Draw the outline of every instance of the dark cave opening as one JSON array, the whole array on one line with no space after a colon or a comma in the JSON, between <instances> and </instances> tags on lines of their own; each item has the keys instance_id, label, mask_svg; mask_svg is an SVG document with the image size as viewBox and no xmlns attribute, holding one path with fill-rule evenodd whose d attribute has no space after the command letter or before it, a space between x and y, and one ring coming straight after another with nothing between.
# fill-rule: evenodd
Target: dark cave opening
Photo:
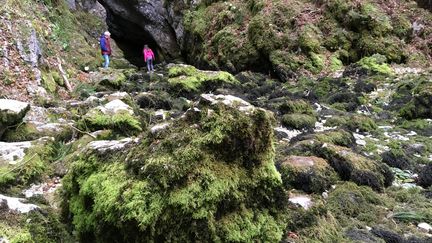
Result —
<instances>
[{"instance_id":1,"label":"dark cave opening","mask_svg":"<svg viewBox=\"0 0 432 243\"><path fill-rule=\"evenodd\" d=\"M115 41L117 45L122 51L126 59L132 64L138 67L142 67L146 66L143 55L143 49L145 44L149 46L153 51L155 55L155 64L162 62L164 59L162 51L157 44L150 34L149 34L139 25L129 21L125 19L118 15L112 14L110 10L106 7L107 13L107 17L106 21L108 26L108 30L112 33L112 37Z\"/></svg>"}]
</instances>

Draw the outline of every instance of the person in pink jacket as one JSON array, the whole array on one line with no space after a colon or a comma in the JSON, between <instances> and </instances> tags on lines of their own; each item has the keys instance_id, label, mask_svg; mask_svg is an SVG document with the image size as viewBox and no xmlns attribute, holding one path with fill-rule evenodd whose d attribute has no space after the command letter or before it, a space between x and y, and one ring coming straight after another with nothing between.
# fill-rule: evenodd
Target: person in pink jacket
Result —
<instances>
[{"instance_id":1,"label":"person in pink jacket","mask_svg":"<svg viewBox=\"0 0 432 243\"><path fill-rule=\"evenodd\" d=\"M153 62L155 58L153 51L147 46L149 45L145 45L143 50L144 60L146 62L147 66L149 72L154 71Z\"/></svg>"}]
</instances>

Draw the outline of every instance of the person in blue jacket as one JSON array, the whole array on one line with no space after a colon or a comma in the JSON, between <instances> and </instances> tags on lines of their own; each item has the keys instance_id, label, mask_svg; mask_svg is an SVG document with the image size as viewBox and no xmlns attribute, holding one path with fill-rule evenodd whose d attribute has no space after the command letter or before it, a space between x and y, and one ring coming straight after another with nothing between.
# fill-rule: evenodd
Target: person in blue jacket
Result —
<instances>
[{"instance_id":1,"label":"person in blue jacket","mask_svg":"<svg viewBox=\"0 0 432 243\"><path fill-rule=\"evenodd\" d=\"M107 31L103 33L100 38L100 43L101 53L104 59L104 68L108 68L110 61L111 50L110 39L110 32Z\"/></svg>"}]
</instances>

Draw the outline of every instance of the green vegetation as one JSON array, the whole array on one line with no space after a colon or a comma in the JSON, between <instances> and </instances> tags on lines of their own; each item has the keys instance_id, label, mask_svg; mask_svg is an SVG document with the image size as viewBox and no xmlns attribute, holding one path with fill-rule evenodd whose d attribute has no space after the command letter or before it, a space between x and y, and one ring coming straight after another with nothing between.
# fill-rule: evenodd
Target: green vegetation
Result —
<instances>
[{"instance_id":1,"label":"green vegetation","mask_svg":"<svg viewBox=\"0 0 432 243\"><path fill-rule=\"evenodd\" d=\"M169 68L168 72L169 76L168 83L176 90L183 92L195 92L199 90L206 89L210 89L214 87L218 86L222 84L234 84L238 83L234 76L226 72L219 72L203 71L199 70L192 66L184 65L177 65Z\"/></svg>"},{"instance_id":2,"label":"green vegetation","mask_svg":"<svg viewBox=\"0 0 432 243\"><path fill-rule=\"evenodd\" d=\"M49 142L43 142L40 144L36 144L27 151L24 157L21 161L16 164L12 165L9 164L5 166L0 166L0 190L4 191L12 186L17 185L26 186L41 179L43 175L49 174L50 164L52 162L52 158L53 150Z\"/></svg>"},{"instance_id":3,"label":"green vegetation","mask_svg":"<svg viewBox=\"0 0 432 243\"><path fill-rule=\"evenodd\" d=\"M369 57L365 57L361 59L358 63L360 66L368 70L383 74L387 74L388 75L393 74L393 72L389 65L386 62L386 57L382 55L378 54Z\"/></svg>"},{"instance_id":4,"label":"green vegetation","mask_svg":"<svg viewBox=\"0 0 432 243\"><path fill-rule=\"evenodd\" d=\"M350 131L354 131L358 130L360 132L375 132L378 127L373 119L370 118L366 116L358 115L353 115L351 116L342 116L344 117L338 116L332 117L327 120L325 124L326 126L333 127L335 126L349 129Z\"/></svg>"},{"instance_id":5,"label":"green vegetation","mask_svg":"<svg viewBox=\"0 0 432 243\"><path fill-rule=\"evenodd\" d=\"M282 117L282 124L287 127L289 128L298 129L307 129L312 128L314 127L317 120L314 116L303 114L287 114Z\"/></svg>"},{"instance_id":6,"label":"green vegetation","mask_svg":"<svg viewBox=\"0 0 432 243\"><path fill-rule=\"evenodd\" d=\"M280 164L280 171L285 188L289 189L293 188L301 190L310 193L321 193L326 190L338 180L338 177L336 173L328 164L324 159L315 157L311 157L289 156L285 161Z\"/></svg>"},{"instance_id":7,"label":"green vegetation","mask_svg":"<svg viewBox=\"0 0 432 243\"><path fill-rule=\"evenodd\" d=\"M79 122L78 126L84 130L97 131L95 130L111 129L116 132L127 135L132 135L142 131L142 127L141 123L138 118L131 114L127 111L120 111L114 114L105 114L98 110L94 110L94 111L87 115L82 118Z\"/></svg>"},{"instance_id":8,"label":"green vegetation","mask_svg":"<svg viewBox=\"0 0 432 243\"><path fill-rule=\"evenodd\" d=\"M278 0L272 0L265 3L263 1L229 2L214 1L202 3L194 10L188 10L184 20L185 29L193 36L194 47L188 52L188 58L191 63L204 64L213 68L234 71L241 71L251 67L268 70L274 69L281 79L286 80L292 77L290 73L302 70L306 70L314 74L320 73L326 65L330 66L332 71L337 70L344 64L354 63L360 61L361 65L375 72L392 74L386 62L402 63L407 62L422 63L412 58L416 53L423 53L422 47L410 39L411 35L411 25L414 14L422 17L423 13L420 9L413 8L409 2L402 3L396 7L386 3L381 4L373 0L368 0L360 2L350 1L329 0L324 3L320 2L292 0L288 3ZM377 54L385 58L384 62L377 62L374 58ZM423 18L430 24L431 18ZM391 12L386 10L390 8L395 10ZM410 9L409 14L403 9ZM421 36L422 42L427 37ZM417 59L424 59L424 54Z\"/></svg>"},{"instance_id":9,"label":"green vegetation","mask_svg":"<svg viewBox=\"0 0 432 243\"><path fill-rule=\"evenodd\" d=\"M189 122L178 120L175 128L154 138L147 136L140 145L128 151L127 163L117 156L100 158L96 155L82 156L72 164L71 171L64 179L64 195L76 229L82 240L90 240L103 241L109 239L143 242L154 239L177 241L201 240L232 241L244 241L259 240L272 242L281 240L284 224L285 197L283 192L281 179L273 163L272 129L271 125L272 119L266 111L256 110L250 116L233 109L218 105L211 116L206 116L207 111L203 109L201 118L198 122L199 126L191 126Z\"/></svg>"}]
</instances>

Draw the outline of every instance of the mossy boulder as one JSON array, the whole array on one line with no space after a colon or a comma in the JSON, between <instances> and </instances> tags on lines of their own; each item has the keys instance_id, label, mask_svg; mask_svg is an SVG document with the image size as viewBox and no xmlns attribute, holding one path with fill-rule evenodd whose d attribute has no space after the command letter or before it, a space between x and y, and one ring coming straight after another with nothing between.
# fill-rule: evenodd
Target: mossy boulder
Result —
<instances>
[{"instance_id":1,"label":"mossy boulder","mask_svg":"<svg viewBox=\"0 0 432 243\"><path fill-rule=\"evenodd\" d=\"M360 115L353 115L349 116L335 116L328 119L326 121L325 125L331 127L342 127L354 132L358 131L359 132L375 132L378 127L373 119L370 118L366 116Z\"/></svg>"},{"instance_id":2,"label":"mossy boulder","mask_svg":"<svg viewBox=\"0 0 432 243\"><path fill-rule=\"evenodd\" d=\"M73 129L70 124L64 123L48 123L44 124L37 122L26 122L14 128L9 129L5 132L3 136L3 140L9 142L15 142L35 140L44 137L53 137L57 140L67 141L71 139L75 131Z\"/></svg>"},{"instance_id":3,"label":"mossy boulder","mask_svg":"<svg viewBox=\"0 0 432 243\"><path fill-rule=\"evenodd\" d=\"M71 169L63 181L64 189L63 197L78 236L83 241L119 241L138 242L161 241L229 241L237 242L254 241L279 242L282 238L285 227L286 197L283 191L281 178L274 165L272 117L268 112L258 109L242 112L237 109L219 103L211 105L211 109L202 107L199 115L191 120L187 117L175 120L176 126L171 126L162 133L155 135L144 136L139 145L101 158L91 152L84 153L72 164Z\"/></svg>"},{"instance_id":4,"label":"mossy boulder","mask_svg":"<svg viewBox=\"0 0 432 243\"><path fill-rule=\"evenodd\" d=\"M392 149L389 151L384 152L381 156L384 163L385 163L391 167L395 167L400 169L405 170L413 169L414 163L414 161L408 157L402 149L398 148L399 149Z\"/></svg>"},{"instance_id":5,"label":"mossy boulder","mask_svg":"<svg viewBox=\"0 0 432 243\"><path fill-rule=\"evenodd\" d=\"M359 185L366 185L377 191L382 191L386 187L390 186L394 178L392 173L387 165L369 159L355 152L348 148L330 144L317 144L314 149L316 155L326 159L339 175L341 179L352 181Z\"/></svg>"},{"instance_id":6,"label":"mossy boulder","mask_svg":"<svg viewBox=\"0 0 432 243\"><path fill-rule=\"evenodd\" d=\"M282 114L287 114L296 113L301 114L314 115L314 111L313 108L308 101L300 99L298 100L289 100L281 104L278 109L281 113Z\"/></svg>"},{"instance_id":7,"label":"mossy boulder","mask_svg":"<svg viewBox=\"0 0 432 243\"><path fill-rule=\"evenodd\" d=\"M419 172L418 184L426 188L432 186L432 164L428 164L423 168L422 169L420 173Z\"/></svg>"},{"instance_id":8,"label":"mossy boulder","mask_svg":"<svg viewBox=\"0 0 432 243\"><path fill-rule=\"evenodd\" d=\"M87 114L84 115L77 125L84 130L96 131L97 130L109 129L113 130L118 133L126 135L132 135L136 134L142 130L142 124L139 118L134 113L131 107L120 100L114 100L102 106L99 106L90 110Z\"/></svg>"},{"instance_id":9,"label":"mossy boulder","mask_svg":"<svg viewBox=\"0 0 432 243\"><path fill-rule=\"evenodd\" d=\"M168 81L172 88L174 90L181 93L191 93L201 91L210 91L223 84L238 84L237 79L232 75L226 72L220 71L205 71L199 70L192 66L186 65L174 65L167 68L169 77Z\"/></svg>"},{"instance_id":10,"label":"mossy boulder","mask_svg":"<svg viewBox=\"0 0 432 243\"><path fill-rule=\"evenodd\" d=\"M10 126L15 125L22 121L22 120L30 108L30 105L27 103L14 100L6 99L0 99L0 139L6 129Z\"/></svg>"},{"instance_id":11,"label":"mossy boulder","mask_svg":"<svg viewBox=\"0 0 432 243\"><path fill-rule=\"evenodd\" d=\"M304 114L300 114L297 113L293 114L287 114L282 117L282 124L286 127L294 129L310 129L314 127L317 120L315 116Z\"/></svg>"},{"instance_id":12,"label":"mossy boulder","mask_svg":"<svg viewBox=\"0 0 432 243\"><path fill-rule=\"evenodd\" d=\"M52 142L48 137L34 141L13 143L6 143L0 142L0 190L4 191L14 185L28 185L33 182L40 180L42 176L49 173L49 168L53 153Z\"/></svg>"},{"instance_id":13,"label":"mossy boulder","mask_svg":"<svg viewBox=\"0 0 432 243\"><path fill-rule=\"evenodd\" d=\"M316 133L312 134L300 135L295 138L294 138L290 141L295 142L305 140L314 140L318 141L322 143L330 143L336 145L347 147L354 147L355 145L355 139L352 133L341 129L339 130L330 130Z\"/></svg>"},{"instance_id":14,"label":"mossy boulder","mask_svg":"<svg viewBox=\"0 0 432 243\"><path fill-rule=\"evenodd\" d=\"M365 57L360 60L357 64L361 67L366 69L367 70L382 74L386 74L388 75L393 74L393 71L390 66L386 63L387 59L386 56L380 55L381 54L376 54L374 55L369 57Z\"/></svg>"},{"instance_id":15,"label":"mossy boulder","mask_svg":"<svg viewBox=\"0 0 432 243\"><path fill-rule=\"evenodd\" d=\"M281 174L284 185L287 189L293 188L298 189L304 191L308 193L320 193L328 189L337 181L338 177L336 173L330 165L324 159L316 157L288 156L279 166L279 170Z\"/></svg>"},{"instance_id":16,"label":"mossy boulder","mask_svg":"<svg viewBox=\"0 0 432 243\"><path fill-rule=\"evenodd\" d=\"M410 86L415 85L411 90L412 93L411 98L400 110L400 116L401 116L407 119L428 118L432 118L432 82L428 81L420 81L417 85L413 84Z\"/></svg>"},{"instance_id":17,"label":"mossy boulder","mask_svg":"<svg viewBox=\"0 0 432 243\"><path fill-rule=\"evenodd\" d=\"M113 69L103 70L101 69L100 73L97 73L93 78L96 82L98 84L97 88L102 91L111 90L117 90L121 88L128 81L128 77L130 74L135 72L135 70L131 69L123 69L125 70L119 69Z\"/></svg>"},{"instance_id":18,"label":"mossy boulder","mask_svg":"<svg viewBox=\"0 0 432 243\"><path fill-rule=\"evenodd\" d=\"M369 188L364 186L359 186L351 182L346 182L336 186L336 189L330 192L327 201L327 208L338 220L342 221L341 224L351 221L353 219L366 223L371 223L376 222L377 218L382 218L389 213L385 210L389 203L381 196Z\"/></svg>"},{"instance_id":19,"label":"mossy boulder","mask_svg":"<svg viewBox=\"0 0 432 243\"><path fill-rule=\"evenodd\" d=\"M4 219L0 223L0 239L6 242L44 242L48 243L63 242L74 242L72 237L67 230L66 224L62 223L55 211L44 205L42 208L23 214L17 212L9 211L3 205L0 209L0 216Z\"/></svg>"}]
</instances>

